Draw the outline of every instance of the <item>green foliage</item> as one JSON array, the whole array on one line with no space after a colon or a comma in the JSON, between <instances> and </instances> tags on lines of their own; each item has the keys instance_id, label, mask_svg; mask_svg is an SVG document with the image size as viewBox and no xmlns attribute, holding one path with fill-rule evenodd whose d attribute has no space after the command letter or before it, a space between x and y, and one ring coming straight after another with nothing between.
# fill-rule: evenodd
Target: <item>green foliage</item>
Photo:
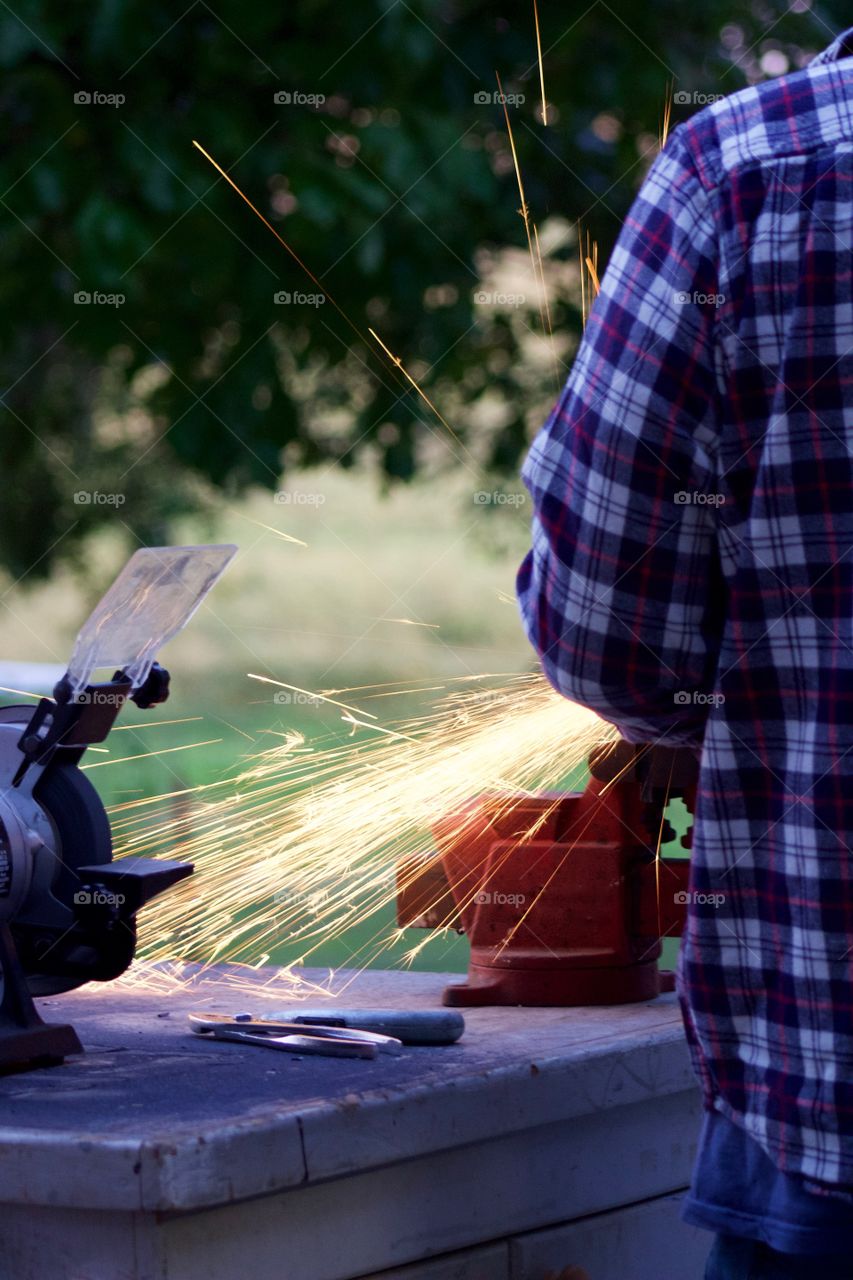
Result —
<instances>
[{"instance_id":1,"label":"green foliage","mask_svg":"<svg viewBox=\"0 0 853 1280\"><path fill-rule=\"evenodd\" d=\"M3 389L0 557L15 576L40 574L105 519L123 519L135 538L159 537L171 511L191 505L204 481L232 491L253 483L275 487L282 469L333 458L348 463L370 443L392 478L413 475L438 423L366 334L370 324L419 376L434 403L453 402L454 427L485 465L512 468L555 386L549 370L519 383L524 325L505 313L474 308L479 248L525 244L501 108L474 98L494 90L497 67L507 92L526 96L511 112L530 207L536 219L581 217L606 256L647 163L671 75L690 93L730 92L761 76L761 52L777 47L796 65L845 22L839 0L815 12L787 4L613 0L590 8L540 5L547 86L554 124L540 123L532 5L437 0L290 0L283 5L198 0L187 9L156 0L102 0L86 5L22 0L0 11L0 89L6 145L0 163L0 385ZM212 152L326 287L354 328L331 305L275 304L275 294L315 294L316 287L190 143L194 137ZM478 443L468 418L483 389L500 392L508 407L502 427ZM557 328L578 332L578 312L566 297L553 312ZM74 303L79 291L124 296L122 305ZM123 502L74 502L78 491L120 494ZM125 95L123 104L74 101L78 94ZM299 95L323 95L319 106L296 100ZM439 304L426 300L441 285Z\"/></svg>"}]
</instances>

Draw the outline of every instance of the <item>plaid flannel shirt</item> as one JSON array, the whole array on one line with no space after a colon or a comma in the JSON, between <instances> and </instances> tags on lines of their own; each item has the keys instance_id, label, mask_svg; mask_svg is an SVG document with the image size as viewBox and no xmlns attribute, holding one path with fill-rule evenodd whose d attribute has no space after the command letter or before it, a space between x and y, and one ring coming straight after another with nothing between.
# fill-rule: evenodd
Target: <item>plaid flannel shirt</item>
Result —
<instances>
[{"instance_id":1,"label":"plaid flannel shirt","mask_svg":"<svg viewBox=\"0 0 853 1280\"><path fill-rule=\"evenodd\" d=\"M679 992L690 1048L706 1101L750 1132L783 1170L803 1176L812 1188L853 1184L853 322L853 28L804 69L719 100L676 129L646 178L612 254L566 387L527 459L523 474L534 503L533 548L520 569L518 588L526 629L555 688L613 721L631 741L702 744L688 918L679 961Z\"/></svg>"}]
</instances>

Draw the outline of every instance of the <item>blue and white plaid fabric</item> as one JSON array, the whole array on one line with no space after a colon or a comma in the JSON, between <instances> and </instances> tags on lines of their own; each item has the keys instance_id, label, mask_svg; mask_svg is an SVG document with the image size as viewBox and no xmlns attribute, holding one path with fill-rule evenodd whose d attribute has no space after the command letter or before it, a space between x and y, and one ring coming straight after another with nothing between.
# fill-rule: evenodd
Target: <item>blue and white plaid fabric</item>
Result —
<instances>
[{"instance_id":1,"label":"blue and white plaid fabric","mask_svg":"<svg viewBox=\"0 0 853 1280\"><path fill-rule=\"evenodd\" d=\"M691 1049L707 1102L743 1126L786 1171L801 1174L814 1185L853 1185L853 247L853 30L841 37L806 69L724 98L676 129L652 167L615 247L566 388L529 455L523 474L534 501L533 549L519 572L519 594L527 631L555 688L617 724L629 740L703 744L692 862L692 898L679 967L679 988Z\"/></svg>"}]
</instances>

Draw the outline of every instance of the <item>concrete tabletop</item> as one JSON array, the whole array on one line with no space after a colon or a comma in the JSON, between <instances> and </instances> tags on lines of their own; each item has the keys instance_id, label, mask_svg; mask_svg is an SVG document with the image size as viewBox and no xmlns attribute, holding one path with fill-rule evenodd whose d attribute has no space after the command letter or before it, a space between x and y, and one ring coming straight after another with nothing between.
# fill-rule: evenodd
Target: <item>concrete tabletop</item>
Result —
<instances>
[{"instance_id":1,"label":"concrete tabletop","mask_svg":"<svg viewBox=\"0 0 853 1280\"><path fill-rule=\"evenodd\" d=\"M87 988L37 1003L46 1021L71 1021L87 1051L59 1066L0 1078L0 1201L93 1209L188 1210L240 1200L368 1169L625 1104L690 1090L693 1082L675 996L619 1007L555 1009L485 1008L465 1011L466 1033L456 1046L406 1049L402 1056L363 1061L303 1056L193 1037L186 1022L188 1011L275 1013L297 1004L288 985L277 991L269 970L250 971L251 988L235 995L227 970L210 968L165 995L121 983ZM449 975L386 971L338 972L330 988L347 1007L437 1008ZM326 983L328 973L305 970L306 979ZM325 1002L312 994L311 1007Z\"/></svg>"}]
</instances>

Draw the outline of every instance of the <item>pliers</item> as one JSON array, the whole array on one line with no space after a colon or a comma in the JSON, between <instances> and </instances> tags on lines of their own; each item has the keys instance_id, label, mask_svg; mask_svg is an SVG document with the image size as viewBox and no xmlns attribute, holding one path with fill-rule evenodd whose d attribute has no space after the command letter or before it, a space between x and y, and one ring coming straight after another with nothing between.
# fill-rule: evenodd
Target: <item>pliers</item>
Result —
<instances>
[{"instance_id":1,"label":"pliers","mask_svg":"<svg viewBox=\"0 0 853 1280\"><path fill-rule=\"evenodd\" d=\"M230 1015L207 1013L189 1013L188 1018L191 1030L196 1034L218 1040L226 1040L280 1050L294 1054L313 1054L337 1057L375 1059L379 1053L398 1054L403 1051L403 1042L395 1037L368 1031L320 1024L308 1024L253 1017L249 1014Z\"/></svg>"}]
</instances>

